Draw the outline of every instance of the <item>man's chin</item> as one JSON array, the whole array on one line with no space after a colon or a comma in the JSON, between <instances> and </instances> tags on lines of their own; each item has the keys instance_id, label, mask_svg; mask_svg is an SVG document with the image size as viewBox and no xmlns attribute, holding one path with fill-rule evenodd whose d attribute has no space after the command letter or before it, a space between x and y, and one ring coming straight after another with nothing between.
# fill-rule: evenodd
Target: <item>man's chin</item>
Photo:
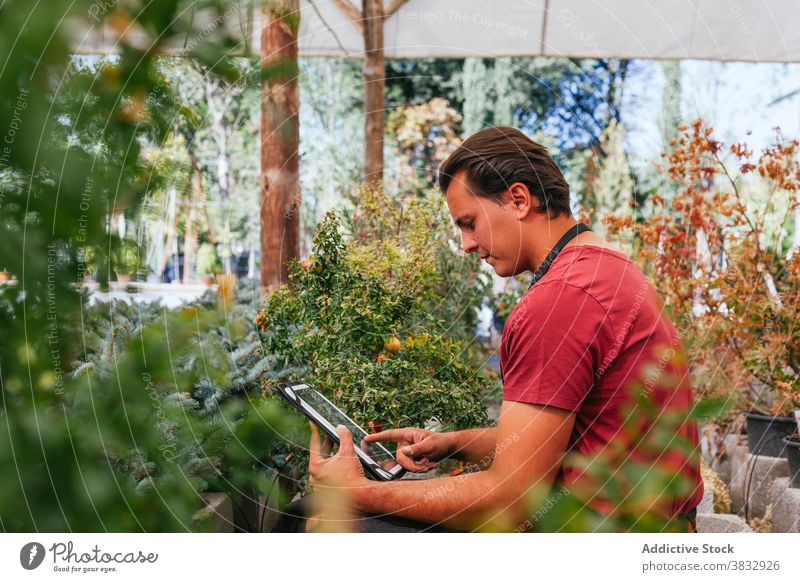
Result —
<instances>
[{"instance_id":1,"label":"man's chin","mask_svg":"<svg viewBox=\"0 0 800 582\"><path fill-rule=\"evenodd\" d=\"M505 278L514 276L525 271L523 267L517 264L510 266L501 262L493 256L486 260L486 261L494 270L497 276Z\"/></svg>"},{"instance_id":2,"label":"man's chin","mask_svg":"<svg viewBox=\"0 0 800 582\"><path fill-rule=\"evenodd\" d=\"M526 270L523 268L510 268L507 266L496 264L493 267L497 276L505 278L512 277L524 272Z\"/></svg>"},{"instance_id":3,"label":"man's chin","mask_svg":"<svg viewBox=\"0 0 800 582\"><path fill-rule=\"evenodd\" d=\"M493 267L497 276L505 278L511 276L507 271L509 270L505 268L501 265L494 264Z\"/></svg>"}]
</instances>

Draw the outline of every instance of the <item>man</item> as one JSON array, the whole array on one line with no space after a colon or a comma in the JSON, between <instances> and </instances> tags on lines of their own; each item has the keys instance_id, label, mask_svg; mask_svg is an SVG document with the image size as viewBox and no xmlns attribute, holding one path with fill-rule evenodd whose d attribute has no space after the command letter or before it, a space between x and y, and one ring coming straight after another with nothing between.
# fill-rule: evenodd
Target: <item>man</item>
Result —
<instances>
[{"instance_id":1,"label":"man","mask_svg":"<svg viewBox=\"0 0 800 582\"><path fill-rule=\"evenodd\" d=\"M398 462L412 472L426 471L447 457L473 462L492 460L488 469L437 479L378 482L367 480L354 453L350 432L340 427L340 452L330 457L330 442L322 443L312 425L310 480L318 490L345 493L354 510L363 515L392 517L456 529L514 529L531 517L531 492L547 492L555 483L568 488L580 481L580 470L561 465L567 451L597 456L622 435L622 413L631 402L627 386L655 367L669 367L678 385L650 390L657 407L687 412L693 404L685 361L665 356L681 353L678 333L666 317L655 292L639 269L623 254L589 231L582 232L570 211L568 184L546 149L513 128L498 127L484 130L467 139L440 167L439 183L456 226L460 228L464 252L479 254L503 278L531 270L535 282L506 321L500 349L503 402L496 427L439 434L417 428L394 429L367 436L368 441L396 441ZM667 501L669 518L688 520L703 494L696 453L675 464L675 471L694 485L689 493ZM697 448L698 434L693 422L682 423L678 435ZM612 513L616 508L598 506Z\"/></svg>"}]
</instances>

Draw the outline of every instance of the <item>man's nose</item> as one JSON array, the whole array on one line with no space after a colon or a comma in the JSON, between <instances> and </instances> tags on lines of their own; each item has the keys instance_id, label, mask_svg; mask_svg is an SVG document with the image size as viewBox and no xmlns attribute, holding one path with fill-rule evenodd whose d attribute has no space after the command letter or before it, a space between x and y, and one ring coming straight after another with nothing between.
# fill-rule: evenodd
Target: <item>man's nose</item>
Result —
<instances>
[{"instance_id":1,"label":"man's nose","mask_svg":"<svg viewBox=\"0 0 800 582\"><path fill-rule=\"evenodd\" d=\"M462 246L465 253L469 253L476 252L478 248L478 246L474 238L466 234L462 233Z\"/></svg>"}]
</instances>

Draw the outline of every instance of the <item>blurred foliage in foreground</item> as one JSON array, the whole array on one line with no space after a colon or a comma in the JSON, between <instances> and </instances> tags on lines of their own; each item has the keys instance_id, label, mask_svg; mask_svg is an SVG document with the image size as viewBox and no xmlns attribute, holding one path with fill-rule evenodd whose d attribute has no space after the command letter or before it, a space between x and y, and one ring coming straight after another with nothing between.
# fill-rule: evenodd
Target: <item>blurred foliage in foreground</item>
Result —
<instances>
[{"instance_id":1,"label":"blurred foliage in foreground","mask_svg":"<svg viewBox=\"0 0 800 582\"><path fill-rule=\"evenodd\" d=\"M94 261L114 250L106 220L120 211L135 216L146 194L162 177L142 153L167 141L178 109L161 87L156 55L165 43L185 43L191 56L206 65L211 76L231 73L226 55L232 44L221 26L193 29L194 13L205 10L219 15L218 25L232 17L234 1L132 1L102 4L83 1L68 3L48 0L36 3L13 1L0 4L0 141L0 267L14 279L0 288L0 390L0 465L5 469L0 488L0 529L7 531L184 531L208 526L195 523L193 515L202 505L200 491L267 487L265 473L258 470L281 425L271 404L248 399L246 390L227 401L213 389L236 364L230 350L232 329L226 301L169 312L124 314L120 305L88 308L76 285L86 269L83 248L94 248ZM66 29L91 30L105 22L118 36L118 54L92 75L71 75Z\"/></svg>"}]
</instances>

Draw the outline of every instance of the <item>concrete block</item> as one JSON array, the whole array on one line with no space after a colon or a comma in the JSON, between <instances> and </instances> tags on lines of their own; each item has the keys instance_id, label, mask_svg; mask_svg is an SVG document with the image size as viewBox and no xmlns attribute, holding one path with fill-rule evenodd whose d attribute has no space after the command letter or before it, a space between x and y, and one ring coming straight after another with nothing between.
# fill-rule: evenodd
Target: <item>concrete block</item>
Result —
<instances>
[{"instance_id":1,"label":"concrete block","mask_svg":"<svg viewBox=\"0 0 800 582\"><path fill-rule=\"evenodd\" d=\"M778 478L788 477L788 464L786 459L780 458L743 454L738 446L732 455L730 491L733 512L744 513L745 501L748 505L748 517L762 517L768 505L776 502L781 493L781 489L772 487L773 482Z\"/></svg>"},{"instance_id":2,"label":"concrete block","mask_svg":"<svg viewBox=\"0 0 800 582\"><path fill-rule=\"evenodd\" d=\"M800 532L800 489L792 488L788 488L788 477L774 480L773 485L775 489L782 488L773 506L772 516L773 532L786 533L795 533Z\"/></svg>"},{"instance_id":3,"label":"concrete block","mask_svg":"<svg viewBox=\"0 0 800 582\"><path fill-rule=\"evenodd\" d=\"M741 517L731 514L701 514L699 513L697 517L697 528L699 533L748 533L753 531Z\"/></svg>"},{"instance_id":4,"label":"concrete block","mask_svg":"<svg viewBox=\"0 0 800 582\"><path fill-rule=\"evenodd\" d=\"M713 491L711 486L708 482L704 482L704 493L700 503L697 508L697 513L709 514L714 513L713 495Z\"/></svg>"},{"instance_id":5,"label":"concrete block","mask_svg":"<svg viewBox=\"0 0 800 582\"><path fill-rule=\"evenodd\" d=\"M233 512L231 500L226 493L212 492L214 493L203 493L202 497L206 504L206 506L195 513L193 517L195 521L202 521L206 519L211 519L213 524L214 531L218 533L233 533Z\"/></svg>"}]
</instances>

